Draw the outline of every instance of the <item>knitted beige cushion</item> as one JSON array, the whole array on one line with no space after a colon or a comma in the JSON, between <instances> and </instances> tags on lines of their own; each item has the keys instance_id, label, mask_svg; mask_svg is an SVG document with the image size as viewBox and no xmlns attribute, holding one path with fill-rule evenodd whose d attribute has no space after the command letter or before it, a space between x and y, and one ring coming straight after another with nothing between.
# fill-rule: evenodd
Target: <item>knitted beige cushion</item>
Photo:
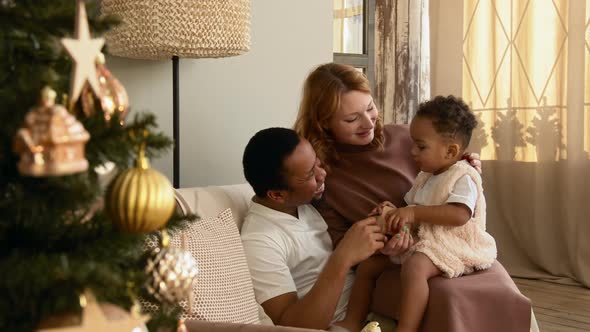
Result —
<instances>
[{"instance_id":1,"label":"knitted beige cushion","mask_svg":"<svg viewBox=\"0 0 590 332\"><path fill-rule=\"evenodd\" d=\"M125 57L145 59L169 59L173 56L178 56L182 58L204 58L233 56L241 54L249 50L250 44L250 0L194 0L190 1L170 0L102 0L101 5L102 14L117 15L123 22L105 34L109 54Z\"/></svg>"},{"instance_id":2,"label":"knitted beige cushion","mask_svg":"<svg viewBox=\"0 0 590 332\"><path fill-rule=\"evenodd\" d=\"M186 249L190 251L197 262L199 271L194 283L193 292L194 300L192 312L188 312L188 304L186 300L181 302L184 311L182 318L189 319L259 324L258 306L255 300L251 279L240 237L230 209L228 208L216 217L204 218L194 222L184 232L186 236ZM171 238L171 246L181 247L181 234L177 233ZM154 312L157 308L152 304L144 302L143 304L147 312ZM152 249L158 244L151 239L146 245Z\"/></svg>"}]
</instances>

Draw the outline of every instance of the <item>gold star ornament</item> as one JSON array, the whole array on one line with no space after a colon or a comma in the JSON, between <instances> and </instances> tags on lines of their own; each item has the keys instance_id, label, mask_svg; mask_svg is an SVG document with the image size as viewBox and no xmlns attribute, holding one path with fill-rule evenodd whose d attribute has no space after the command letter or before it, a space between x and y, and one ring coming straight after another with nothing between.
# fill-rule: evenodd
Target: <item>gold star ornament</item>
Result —
<instances>
[{"instance_id":1,"label":"gold star ornament","mask_svg":"<svg viewBox=\"0 0 590 332\"><path fill-rule=\"evenodd\" d=\"M104 43L104 38L97 38L91 39L88 24L85 6L82 0L77 0L76 5L77 6L76 13L75 39L67 38L60 39L62 44L72 58L74 62L70 87L69 99L72 104L75 103L79 96L85 83L88 82L90 86L96 95L100 97L100 86L97 78L95 61Z\"/></svg>"},{"instance_id":2,"label":"gold star ornament","mask_svg":"<svg viewBox=\"0 0 590 332\"><path fill-rule=\"evenodd\" d=\"M86 290L85 294L80 296L80 303L83 308L82 319L81 325L37 330L39 332L102 332L106 331L113 332L139 332L148 331L145 328L145 322L149 320L149 316L141 315L137 313L129 315L122 315L114 312L110 315L117 319L109 320L105 315L96 301L94 295L90 292Z\"/></svg>"}]
</instances>

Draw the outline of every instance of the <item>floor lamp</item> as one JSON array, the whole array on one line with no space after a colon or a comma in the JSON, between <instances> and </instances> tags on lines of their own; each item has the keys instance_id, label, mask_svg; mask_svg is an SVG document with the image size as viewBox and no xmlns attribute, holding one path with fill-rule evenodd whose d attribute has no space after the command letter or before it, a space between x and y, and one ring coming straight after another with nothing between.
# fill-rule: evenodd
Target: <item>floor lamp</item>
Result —
<instances>
[{"instance_id":1,"label":"floor lamp","mask_svg":"<svg viewBox=\"0 0 590 332\"><path fill-rule=\"evenodd\" d=\"M214 58L236 56L248 51L250 46L250 0L201 0L197 1L161 0L101 0L101 10L103 14L118 16L123 22L105 35L109 54L129 58L155 60L172 59L173 87L173 137L174 141L173 162L173 187L180 188L180 131L179 58Z\"/></svg>"}]
</instances>

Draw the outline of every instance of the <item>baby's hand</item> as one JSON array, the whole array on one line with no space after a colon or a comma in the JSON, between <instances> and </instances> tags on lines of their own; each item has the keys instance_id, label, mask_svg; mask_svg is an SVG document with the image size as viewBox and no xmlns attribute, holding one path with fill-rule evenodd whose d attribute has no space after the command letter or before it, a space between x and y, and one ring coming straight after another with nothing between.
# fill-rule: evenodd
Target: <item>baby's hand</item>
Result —
<instances>
[{"instance_id":1,"label":"baby's hand","mask_svg":"<svg viewBox=\"0 0 590 332\"><path fill-rule=\"evenodd\" d=\"M391 233L409 232L409 228L407 226L414 222L414 212L413 207L409 206L408 207L398 208L394 210L388 211L384 214L386 234Z\"/></svg>"},{"instance_id":2,"label":"baby's hand","mask_svg":"<svg viewBox=\"0 0 590 332\"><path fill-rule=\"evenodd\" d=\"M377 208L380 208L380 213L377 217L377 223L380 227L381 225L382 233L388 235L393 235L397 232L394 232L388 225L387 221L387 217L391 212L396 210L392 203L391 205L384 205ZM390 203L388 202L383 202L386 203Z\"/></svg>"},{"instance_id":3,"label":"baby's hand","mask_svg":"<svg viewBox=\"0 0 590 332\"><path fill-rule=\"evenodd\" d=\"M396 208L394 204L388 201L383 201L383 202L379 204L372 210L371 211L368 216L378 216L382 215L384 210L383 210L385 206L392 208Z\"/></svg>"}]
</instances>

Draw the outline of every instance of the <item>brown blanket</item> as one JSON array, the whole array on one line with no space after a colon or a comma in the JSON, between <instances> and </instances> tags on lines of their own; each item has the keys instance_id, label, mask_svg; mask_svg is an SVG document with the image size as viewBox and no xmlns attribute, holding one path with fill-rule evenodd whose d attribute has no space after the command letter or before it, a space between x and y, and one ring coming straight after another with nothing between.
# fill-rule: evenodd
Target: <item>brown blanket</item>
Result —
<instances>
[{"instance_id":1,"label":"brown blanket","mask_svg":"<svg viewBox=\"0 0 590 332\"><path fill-rule=\"evenodd\" d=\"M425 332L489 332L505 331L518 332L530 332L531 303L529 299L522 295L502 265L496 261L490 269L457 278L449 279L442 277L435 277L429 281L430 291L429 303L423 319L420 331ZM394 319L398 319L400 303L400 266L395 266L383 273L379 279L373 297L372 310L377 313Z\"/></svg>"}]
</instances>

